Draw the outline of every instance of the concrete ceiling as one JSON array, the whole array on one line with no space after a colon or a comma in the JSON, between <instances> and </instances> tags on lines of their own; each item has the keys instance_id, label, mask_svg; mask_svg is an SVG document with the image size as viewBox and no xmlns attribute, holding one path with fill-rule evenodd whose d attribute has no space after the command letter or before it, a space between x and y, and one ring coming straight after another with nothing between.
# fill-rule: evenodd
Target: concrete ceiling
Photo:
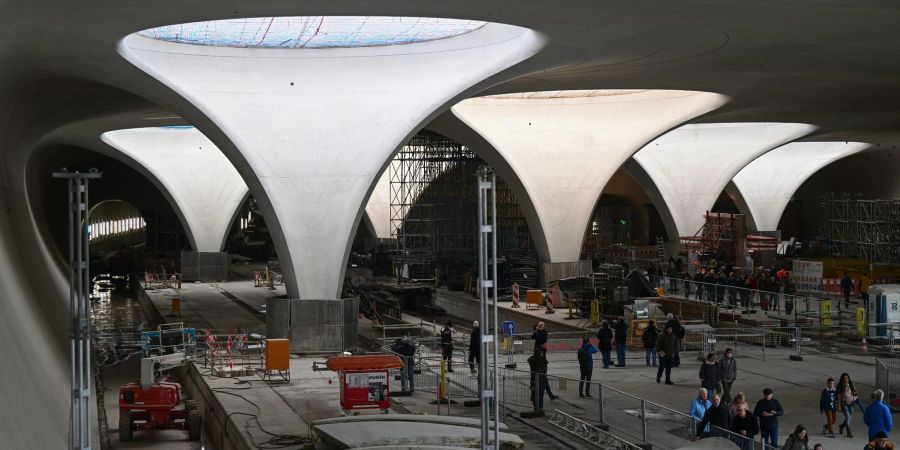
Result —
<instances>
[{"instance_id":1,"label":"concrete ceiling","mask_svg":"<svg viewBox=\"0 0 900 450\"><path fill-rule=\"evenodd\" d=\"M900 88L894 81L900 71L899 4L871 1L846 2L801 0L744 2L703 0L610 2L606 1L521 2L498 0L490 2L460 1L327 2L239 1L151 2L86 0L73 7L45 0L7 0L0 2L0 57L5 62L0 69L6 98L23 92L20 86L65 83L61 78L72 77L97 81L143 94L162 88L122 59L116 52L117 42L127 34L155 26L211 19L276 15L390 15L448 17L502 22L531 28L545 34L551 42L543 52L515 70L519 77L490 88L489 94L524 90L646 88L715 91L733 97L733 102L708 118L717 121L768 121L812 123L823 133L835 133L845 138L865 140L874 133L893 136Z\"/></svg>"}]
</instances>

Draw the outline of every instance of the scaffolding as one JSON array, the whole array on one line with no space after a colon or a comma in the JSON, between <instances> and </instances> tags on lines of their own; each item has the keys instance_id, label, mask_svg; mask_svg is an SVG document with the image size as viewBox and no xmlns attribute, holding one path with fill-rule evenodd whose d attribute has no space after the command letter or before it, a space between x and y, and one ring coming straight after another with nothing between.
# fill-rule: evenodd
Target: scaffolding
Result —
<instances>
[{"instance_id":1,"label":"scaffolding","mask_svg":"<svg viewBox=\"0 0 900 450\"><path fill-rule=\"evenodd\" d=\"M739 214L711 212L707 211L704 217L704 224L694 236L683 236L679 238L681 252L687 254L692 252L704 255L713 255L728 261L734 261L738 255L738 245L745 237L744 216Z\"/></svg>"},{"instance_id":2,"label":"scaffolding","mask_svg":"<svg viewBox=\"0 0 900 450\"><path fill-rule=\"evenodd\" d=\"M837 194L829 193L824 197L820 207L820 239L825 245L829 256L866 259L877 264L900 264L900 200L876 199L862 199L854 198L847 194Z\"/></svg>"},{"instance_id":3,"label":"scaffolding","mask_svg":"<svg viewBox=\"0 0 900 450\"><path fill-rule=\"evenodd\" d=\"M583 243L582 255L592 255L605 252L614 246L631 245L633 224L632 210L631 206L604 206L596 208L590 224L590 228Z\"/></svg>"},{"instance_id":4,"label":"scaffolding","mask_svg":"<svg viewBox=\"0 0 900 450\"><path fill-rule=\"evenodd\" d=\"M395 239L394 263L403 278L423 278L433 276L436 268L445 274L459 274L473 268L476 258L477 219L476 170L486 164L468 148L444 136L424 131L416 135L397 154L389 166L391 237ZM498 248L501 255L530 255L534 253L532 240L525 220L509 187L498 176L497 189L497 206Z\"/></svg>"}]
</instances>

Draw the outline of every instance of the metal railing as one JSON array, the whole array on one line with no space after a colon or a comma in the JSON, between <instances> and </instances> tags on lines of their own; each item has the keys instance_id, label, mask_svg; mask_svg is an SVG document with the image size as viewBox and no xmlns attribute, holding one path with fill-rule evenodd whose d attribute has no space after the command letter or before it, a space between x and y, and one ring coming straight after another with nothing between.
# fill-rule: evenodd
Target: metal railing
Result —
<instances>
[{"instance_id":1,"label":"metal railing","mask_svg":"<svg viewBox=\"0 0 900 450\"><path fill-rule=\"evenodd\" d=\"M704 302L732 309L733 314L737 314L737 309L759 309L766 315L780 316L776 318L814 323L827 322L826 318L839 322L845 311L855 316L855 306L848 309L836 294L825 292L813 292L805 294L791 294L783 292L783 287L778 291L762 290L724 284L699 282L691 280L661 276L646 276L651 286L664 288L667 296Z\"/></svg>"}]
</instances>

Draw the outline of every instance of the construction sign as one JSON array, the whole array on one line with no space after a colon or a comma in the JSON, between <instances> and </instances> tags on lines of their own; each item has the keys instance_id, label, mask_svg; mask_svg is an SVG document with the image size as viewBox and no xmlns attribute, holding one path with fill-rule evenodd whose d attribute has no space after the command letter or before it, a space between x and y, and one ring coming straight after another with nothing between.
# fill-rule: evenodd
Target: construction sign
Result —
<instances>
[{"instance_id":1,"label":"construction sign","mask_svg":"<svg viewBox=\"0 0 900 450\"><path fill-rule=\"evenodd\" d=\"M820 304L821 306L821 320L823 326L832 326L832 300L821 300Z\"/></svg>"}]
</instances>

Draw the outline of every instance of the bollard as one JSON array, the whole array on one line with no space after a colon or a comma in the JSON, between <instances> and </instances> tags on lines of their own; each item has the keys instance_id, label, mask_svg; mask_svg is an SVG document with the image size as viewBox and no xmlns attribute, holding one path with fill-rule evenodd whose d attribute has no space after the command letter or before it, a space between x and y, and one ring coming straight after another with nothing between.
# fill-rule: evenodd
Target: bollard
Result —
<instances>
[{"instance_id":1,"label":"bollard","mask_svg":"<svg viewBox=\"0 0 900 450\"><path fill-rule=\"evenodd\" d=\"M598 419L600 423L605 425L604 417L603 398L603 384L598 382L598 404L599 412Z\"/></svg>"},{"instance_id":2,"label":"bollard","mask_svg":"<svg viewBox=\"0 0 900 450\"><path fill-rule=\"evenodd\" d=\"M174 316L179 317L181 314L181 300L180 296L176 296L171 298L171 314Z\"/></svg>"},{"instance_id":3,"label":"bollard","mask_svg":"<svg viewBox=\"0 0 900 450\"><path fill-rule=\"evenodd\" d=\"M643 443L647 443L647 439L646 408L645 401L642 397L641 402L641 438Z\"/></svg>"},{"instance_id":4,"label":"bollard","mask_svg":"<svg viewBox=\"0 0 900 450\"><path fill-rule=\"evenodd\" d=\"M801 342L802 338L802 333L801 329L798 325L795 329L796 351L796 355L790 356L790 360L797 361L803 361L802 354L802 346Z\"/></svg>"}]
</instances>

